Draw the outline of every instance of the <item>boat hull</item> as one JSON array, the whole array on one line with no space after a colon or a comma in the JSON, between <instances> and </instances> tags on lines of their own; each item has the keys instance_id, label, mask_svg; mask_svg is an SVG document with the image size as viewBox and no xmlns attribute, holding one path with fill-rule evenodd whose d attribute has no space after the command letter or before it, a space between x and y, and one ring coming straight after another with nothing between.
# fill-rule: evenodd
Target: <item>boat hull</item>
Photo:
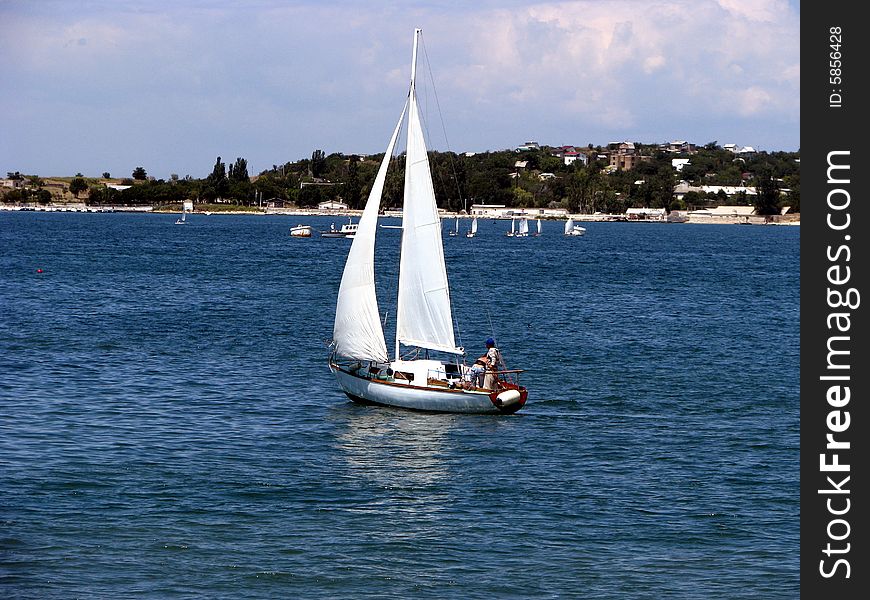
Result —
<instances>
[{"instance_id":1,"label":"boat hull","mask_svg":"<svg viewBox=\"0 0 870 600\"><path fill-rule=\"evenodd\" d=\"M352 401L362 404L396 407L413 410L431 412L477 414L511 414L522 408L528 395L524 388L516 388L516 394L511 394L508 402L501 402L506 396L503 389L499 393L471 390L422 387L364 378L346 371L331 363L330 368L343 391Z\"/></svg>"}]
</instances>

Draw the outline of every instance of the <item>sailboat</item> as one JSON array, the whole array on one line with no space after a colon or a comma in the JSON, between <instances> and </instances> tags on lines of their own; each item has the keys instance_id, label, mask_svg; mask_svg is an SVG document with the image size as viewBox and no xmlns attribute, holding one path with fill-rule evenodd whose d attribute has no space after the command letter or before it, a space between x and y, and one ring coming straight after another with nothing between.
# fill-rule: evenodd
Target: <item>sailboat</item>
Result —
<instances>
[{"instance_id":1,"label":"sailboat","mask_svg":"<svg viewBox=\"0 0 870 600\"><path fill-rule=\"evenodd\" d=\"M528 237L528 221L526 218L522 218L519 222L518 230L515 235L515 237Z\"/></svg>"},{"instance_id":2,"label":"sailboat","mask_svg":"<svg viewBox=\"0 0 870 600\"><path fill-rule=\"evenodd\" d=\"M579 225L575 225L572 218L568 218L565 224L564 235L575 236L581 236L585 234L586 230L585 228Z\"/></svg>"},{"instance_id":3,"label":"sailboat","mask_svg":"<svg viewBox=\"0 0 870 600\"><path fill-rule=\"evenodd\" d=\"M516 219L512 217L511 222L511 227L510 231L505 234L509 237L514 237L516 234Z\"/></svg>"},{"instance_id":4,"label":"sailboat","mask_svg":"<svg viewBox=\"0 0 870 600\"><path fill-rule=\"evenodd\" d=\"M478 225L476 216L472 220L469 232L466 233L466 237L470 238L475 236L477 232Z\"/></svg>"},{"instance_id":5,"label":"sailboat","mask_svg":"<svg viewBox=\"0 0 870 600\"><path fill-rule=\"evenodd\" d=\"M537 221L536 226L537 224L537 231L535 235L536 236L540 236L542 231L542 224L540 219L535 220Z\"/></svg>"},{"instance_id":6,"label":"sailboat","mask_svg":"<svg viewBox=\"0 0 870 600\"><path fill-rule=\"evenodd\" d=\"M183 201L182 214L180 218L176 220L175 224L186 224L186 215L188 212L192 212L193 208L193 202L190 200Z\"/></svg>"},{"instance_id":7,"label":"sailboat","mask_svg":"<svg viewBox=\"0 0 870 600\"><path fill-rule=\"evenodd\" d=\"M358 403L391 406L425 411L469 413L514 413L525 404L528 393L518 382L519 370L489 371L483 384L491 387L479 387L463 360L464 350L456 345L441 229L425 142L418 109L416 91L416 64L420 29L415 29L409 94L379 168L346 261L338 294L329 365L340 387L351 400ZM387 170L407 111L407 141L401 250L399 262L395 355L391 361L388 355L375 290L374 251L378 212ZM430 351L445 354L452 358L442 360L429 358ZM414 349L409 357L400 355L401 345Z\"/></svg>"},{"instance_id":8,"label":"sailboat","mask_svg":"<svg viewBox=\"0 0 870 600\"><path fill-rule=\"evenodd\" d=\"M455 225L454 229L448 232L449 236L453 237L454 236L458 236L459 234L459 218L458 215L455 219Z\"/></svg>"}]
</instances>

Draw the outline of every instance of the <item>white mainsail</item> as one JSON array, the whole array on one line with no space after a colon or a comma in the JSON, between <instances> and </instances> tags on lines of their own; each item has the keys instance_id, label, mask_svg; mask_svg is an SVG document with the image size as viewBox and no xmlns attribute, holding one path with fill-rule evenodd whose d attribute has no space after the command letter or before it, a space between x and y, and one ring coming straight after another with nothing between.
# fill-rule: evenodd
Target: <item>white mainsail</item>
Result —
<instances>
[{"instance_id":1,"label":"white mainsail","mask_svg":"<svg viewBox=\"0 0 870 600\"><path fill-rule=\"evenodd\" d=\"M448 284L441 234L441 222L438 215L427 152L419 116L415 88L418 29L415 33L410 86L402 237L396 322L396 358L399 359L399 344L463 355L463 349L456 348Z\"/></svg>"},{"instance_id":2,"label":"white mainsail","mask_svg":"<svg viewBox=\"0 0 870 600\"><path fill-rule=\"evenodd\" d=\"M537 234L540 235L542 230L542 224L540 219L537 219Z\"/></svg>"},{"instance_id":3,"label":"white mainsail","mask_svg":"<svg viewBox=\"0 0 870 600\"><path fill-rule=\"evenodd\" d=\"M374 252L378 213L388 167L407 107L406 103L389 143L358 225L348 256L343 273L338 295L333 335L336 354L355 359L388 362L388 355L377 303L374 276Z\"/></svg>"},{"instance_id":4,"label":"white mainsail","mask_svg":"<svg viewBox=\"0 0 870 600\"><path fill-rule=\"evenodd\" d=\"M528 234L528 223L527 219L524 218L520 220L519 227L519 236L527 236Z\"/></svg>"},{"instance_id":5,"label":"white mainsail","mask_svg":"<svg viewBox=\"0 0 870 600\"><path fill-rule=\"evenodd\" d=\"M470 231L472 235L476 234L478 226L477 220L476 216L472 221L471 227L471 231Z\"/></svg>"},{"instance_id":6,"label":"white mainsail","mask_svg":"<svg viewBox=\"0 0 870 600\"><path fill-rule=\"evenodd\" d=\"M569 218L568 218L565 224L564 234L568 234L572 231L573 227L573 219Z\"/></svg>"}]
</instances>

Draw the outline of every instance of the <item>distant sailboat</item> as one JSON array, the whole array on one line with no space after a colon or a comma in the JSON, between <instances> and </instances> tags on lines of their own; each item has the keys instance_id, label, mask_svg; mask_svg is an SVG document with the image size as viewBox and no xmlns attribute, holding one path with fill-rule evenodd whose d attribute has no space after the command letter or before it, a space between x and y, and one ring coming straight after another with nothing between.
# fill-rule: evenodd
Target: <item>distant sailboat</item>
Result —
<instances>
[{"instance_id":1,"label":"distant sailboat","mask_svg":"<svg viewBox=\"0 0 870 600\"><path fill-rule=\"evenodd\" d=\"M515 236L516 232L516 219L512 218L511 221L511 227L510 231L505 234L509 237L511 237Z\"/></svg>"},{"instance_id":2,"label":"distant sailboat","mask_svg":"<svg viewBox=\"0 0 870 600\"><path fill-rule=\"evenodd\" d=\"M528 224L528 220L525 218L521 218L519 224L518 230L514 237L528 237L529 233Z\"/></svg>"},{"instance_id":3,"label":"distant sailboat","mask_svg":"<svg viewBox=\"0 0 870 600\"><path fill-rule=\"evenodd\" d=\"M187 200L183 201L182 214L180 218L176 220L175 224L186 224L186 215L188 212L192 212L193 208L193 204L192 200Z\"/></svg>"},{"instance_id":4,"label":"distant sailboat","mask_svg":"<svg viewBox=\"0 0 870 600\"><path fill-rule=\"evenodd\" d=\"M455 225L454 229L448 232L451 237L460 235L459 234L459 218L458 215L455 219Z\"/></svg>"},{"instance_id":5,"label":"distant sailboat","mask_svg":"<svg viewBox=\"0 0 870 600\"><path fill-rule=\"evenodd\" d=\"M575 225L572 218L568 218L565 224L564 235L575 236L581 236L585 234L586 230L585 228L579 225Z\"/></svg>"},{"instance_id":6,"label":"distant sailboat","mask_svg":"<svg viewBox=\"0 0 870 600\"><path fill-rule=\"evenodd\" d=\"M540 219L537 219L536 226L537 224L537 234L536 232L535 236L540 236L542 231L542 224Z\"/></svg>"},{"instance_id":7,"label":"distant sailboat","mask_svg":"<svg viewBox=\"0 0 870 600\"><path fill-rule=\"evenodd\" d=\"M392 406L425 411L471 413L514 413L525 404L529 392L514 379L519 370L489 370L490 382L475 380L476 372L459 359L466 353L456 343L442 237L428 157L416 96L416 61L420 29L415 31L410 89L405 107L394 130L373 184L345 264L338 293L329 366L339 385L349 398L357 403ZM396 319L395 359L389 360L375 291L375 241L378 211L389 165L407 110L407 140L402 235L398 267L398 293ZM400 355L400 345L417 349L410 359ZM453 356L448 360L429 359L430 351Z\"/></svg>"},{"instance_id":8,"label":"distant sailboat","mask_svg":"<svg viewBox=\"0 0 870 600\"><path fill-rule=\"evenodd\" d=\"M478 226L477 219L475 216L472 221L471 225L470 230L466 235L467 238L475 237L477 230Z\"/></svg>"}]
</instances>

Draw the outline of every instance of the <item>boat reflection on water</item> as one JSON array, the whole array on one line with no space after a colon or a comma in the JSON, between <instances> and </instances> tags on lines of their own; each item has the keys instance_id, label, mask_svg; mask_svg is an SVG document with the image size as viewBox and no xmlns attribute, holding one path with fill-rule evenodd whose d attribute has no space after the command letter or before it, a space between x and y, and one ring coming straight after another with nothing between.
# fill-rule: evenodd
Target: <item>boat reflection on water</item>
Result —
<instances>
[{"instance_id":1,"label":"boat reflection on water","mask_svg":"<svg viewBox=\"0 0 870 600\"><path fill-rule=\"evenodd\" d=\"M374 407L345 404L337 407L331 413L338 422L340 432L335 439L335 449L350 471L349 476L374 483L380 488L390 490L403 489L412 497L402 506L402 510L423 510L428 498L434 500L433 494L438 494L438 502L442 502L440 484L448 481L450 474L444 455L449 452L449 434L456 421L454 415L418 413L386 407Z\"/></svg>"}]
</instances>

